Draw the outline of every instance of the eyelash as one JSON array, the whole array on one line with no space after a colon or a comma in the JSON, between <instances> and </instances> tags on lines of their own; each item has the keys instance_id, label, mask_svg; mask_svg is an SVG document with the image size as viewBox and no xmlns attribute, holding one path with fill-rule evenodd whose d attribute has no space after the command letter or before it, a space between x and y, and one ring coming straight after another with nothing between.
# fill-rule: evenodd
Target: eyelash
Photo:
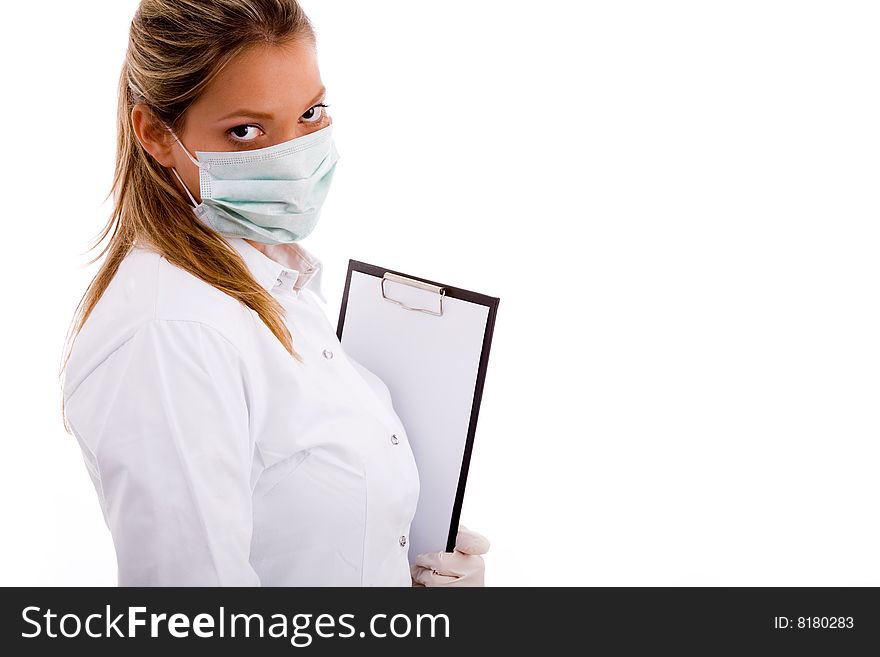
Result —
<instances>
[{"instance_id":1,"label":"eyelash","mask_svg":"<svg viewBox=\"0 0 880 657\"><path fill-rule=\"evenodd\" d=\"M236 146L246 146L252 141L243 141L232 136L232 131L240 127L260 127L254 124L241 124L227 130L225 134L227 141ZM327 114L322 111L320 120L314 121L304 121L308 124L318 124L326 118ZM317 107L328 108L330 104L319 103L309 108L306 113L311 110Z\"/></svg>"}]
</instances>

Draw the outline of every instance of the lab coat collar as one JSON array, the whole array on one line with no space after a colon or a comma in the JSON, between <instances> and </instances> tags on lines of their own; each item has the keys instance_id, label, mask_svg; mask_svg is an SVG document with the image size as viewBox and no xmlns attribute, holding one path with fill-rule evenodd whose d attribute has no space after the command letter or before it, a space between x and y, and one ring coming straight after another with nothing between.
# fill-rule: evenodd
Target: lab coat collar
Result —
<instances>
[{"instance_id":1,"label":"lab coat collar","mask_svg":"<svg viewBox=\"0 0 880 657\"><path fill-rule=\"evenodd\" d=\"M297 242L282 244L265 245L266 254L240 237L221 235L239 253L256 279L267 291L271 291L279 282L296 290L310 288L323 302L328 303L321 290L323 262Z\"/></svg>"}]
</instances>

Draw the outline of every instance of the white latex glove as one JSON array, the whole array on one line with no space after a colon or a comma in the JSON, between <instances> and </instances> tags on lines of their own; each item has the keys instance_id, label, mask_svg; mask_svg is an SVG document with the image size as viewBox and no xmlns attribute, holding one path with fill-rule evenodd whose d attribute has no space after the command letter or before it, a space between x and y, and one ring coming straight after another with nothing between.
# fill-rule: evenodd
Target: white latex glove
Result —
<instances>
[{"instance_id":1,"label":"white latex glove","mask_svg":"<svg viewBox=\"0 0 880 657\"><path fill-rule=\"evenodd\" d=\"M484 587L484 561L482 555L488 551L490 543L486 537L460 524L454 552L441 552L422 553L416 556L415 564L411 564L411 578L414 586L436 587L443 586L463 587L468 586Z\"/></svg>"}]
</instances>

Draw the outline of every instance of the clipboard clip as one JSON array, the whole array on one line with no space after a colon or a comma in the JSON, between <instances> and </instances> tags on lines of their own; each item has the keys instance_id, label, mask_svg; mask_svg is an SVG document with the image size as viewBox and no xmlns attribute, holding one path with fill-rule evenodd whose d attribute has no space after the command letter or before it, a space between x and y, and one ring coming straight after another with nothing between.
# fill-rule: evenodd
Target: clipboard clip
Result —
<instances>
[{"instance_id":1,"label":"clipboard clip","mask_svg":"<svg viewBox=\"0 0 880 657\"><path fill-rule=\"evenodd\" d=\"M408 310L423 312L436 316L442 316L443 312L443 299L445 295L445 288L390 272L386 272L383 276L381 283L381 289L383 298ZM409 306L398 300L392 298L387 295L385 289L385 284L386 280L428 291L437 294L439 299L439 311L435 311L425 308L417 308Z\"/></svg>"}]
</instances>

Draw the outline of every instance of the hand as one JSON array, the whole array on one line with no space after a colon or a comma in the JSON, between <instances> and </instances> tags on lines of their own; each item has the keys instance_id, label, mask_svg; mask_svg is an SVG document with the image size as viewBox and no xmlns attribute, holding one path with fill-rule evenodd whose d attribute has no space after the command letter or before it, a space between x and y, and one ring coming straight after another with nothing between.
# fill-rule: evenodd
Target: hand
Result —
<instances>
[{"instance_id":1,"label":"hand","mask_svg":"<svg viewBox=\"0 0 880 657\"><path fill-rule=\"evenodd\" d=\"M460 524L454 551L450 553L444 551L418 554L411 568L412 586L436 587L443 586L463 587L468 586L484 587L484 561L481 555L487 553L490 543L486 537Z\"/></svg>"}]
</instances>

